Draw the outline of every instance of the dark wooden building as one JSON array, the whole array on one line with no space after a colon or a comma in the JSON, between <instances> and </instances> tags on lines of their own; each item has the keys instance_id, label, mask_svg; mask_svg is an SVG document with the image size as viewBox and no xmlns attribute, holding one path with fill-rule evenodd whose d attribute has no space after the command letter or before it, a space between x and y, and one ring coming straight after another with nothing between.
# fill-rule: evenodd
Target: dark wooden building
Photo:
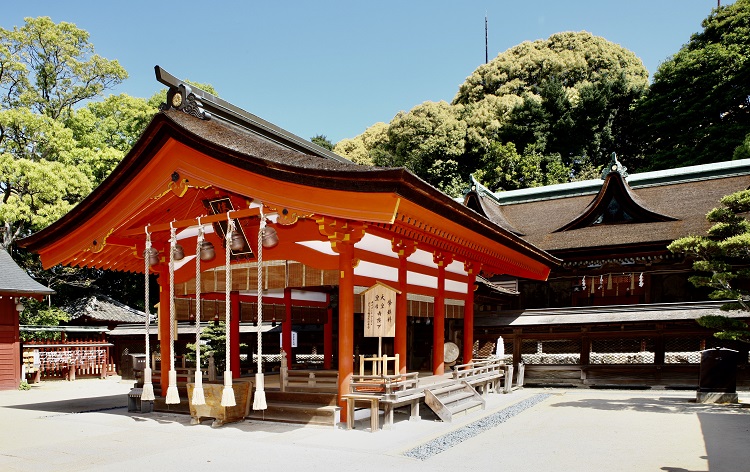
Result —
<instances>
[{"instance_id":1,"label":"dark wooden building","mask_svg":"<svg viewBox=\"0 0 750 472\"><path fill-rule=\"evenodd\" d=\"M0 249L0 390L18 388L21 378L21 352L19 322L19 312L23 310L22 297L40 298L54 293L54 291L40 284L34 280L14 262L10 255L4 250Z\"/></svg>"},{"instance_id":2,"label":"dark wooden building","mask_svg":"<svg viewBox=\"0 0 750 472\"><path fill-rule=\"evenodd\" d=\"M546 282L518 280L520 296L500 307L477 310L476 334L480 346L503 337L507 361L526 364L526 383L605 386L626 384L697 387L701 350L721 345L742 351L738 382L750 385L745 367L748 361L747 346L719 341L695 322L698 317L712 313L745 318L746 312L719 312L720 302L708 300L708 291L694 288L687 279L692 274L691 261L669 252L666 245L685 235L703 235L710 226L704 215L719 204L720 198L750 186L750 159L629 175L614 157L600 179L512 191L493 193L476 182L464 204L563 261Z\"/></svg>"}]
</instances>

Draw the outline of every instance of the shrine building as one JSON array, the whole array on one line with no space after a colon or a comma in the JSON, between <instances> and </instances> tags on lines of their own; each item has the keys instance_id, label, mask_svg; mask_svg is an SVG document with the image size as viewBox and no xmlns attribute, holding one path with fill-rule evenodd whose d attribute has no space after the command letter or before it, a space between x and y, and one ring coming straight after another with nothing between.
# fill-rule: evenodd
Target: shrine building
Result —
<instances>
[{"instance_id":1,"label":"shrine building","mask_svg":"<svg viewBox=\"0 0 750 472\"><path fill-rule=\"evenodd\" d=\"M131 150L100 186L59 221L21 241L20 245L40 255L44 268L60 265L157 274L159 287L159 344L162 366L173 360L170 341L191 342L194 330L175 329L176 321L194 322L199 310L201 322L230 320L231 375L241 376L240 355L252 355L253 348L240 352L240 332L260 332L277 323L289 368L295 360L292 326L311 326L310 335L319 336L324 367L337 369L339 396L348 392L355 354L374 349L363 337L362 292L379 282L399 291L393 310L394 338L385 340L385 349L403 359L398 370L425 368L435 374L444 373L444 343L450 340L460 346L462 362L469 362L474 354L474 298L478 277L502 276L515 279L545 281L558 259L493 220L448 197L403 168L381 168L358 165L279 128L208 93L186 84L157 66L157 79L168 87L167 101ZM411 327L418 318L422 327L430 326L429 339L415 338ZM154 385L163 396L169 380L164 368ZM409 355L411 348L421 345L420 356Z\"/></svg>"}]
</instances>

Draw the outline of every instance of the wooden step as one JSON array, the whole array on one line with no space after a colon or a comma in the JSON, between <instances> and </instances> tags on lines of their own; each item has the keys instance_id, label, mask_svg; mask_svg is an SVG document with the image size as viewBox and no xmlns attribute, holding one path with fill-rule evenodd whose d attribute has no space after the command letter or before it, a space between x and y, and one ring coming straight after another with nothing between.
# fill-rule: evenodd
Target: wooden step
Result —
<instances>
[{"instance_id":1,"label":"wooden step","mask_svg":"<svg viewBox=\"0 0 750 472\"><path fill-rule=\"evenodd\" d=\"M464 385L461 383L452 383L452 384L434 389L430 388L431 393L436 396L440 397L441 396L445 396L453 392L460 391L464 389Z\"/></svg>"},{"instance_id":2,"label":"wooden step","mask_svg":"<svg viewBox=\"0 0 750 472\"><path fill-rule=\"evenodd\" d=\"M314 392L289 392L291 391L282 392L278 390L266 390L266 402L296 403L315 404L322 406L337 406L337 394Z\"/></svg>"},{"instance_id":3,"label":"wooden step","mask_svg":"<svg viewBox=\"0 0 750 472\"><path fill-rule=\"evenodd\" d=\"M474 393L462 390L454 393L450 395L438 395L438 397L444 405L455 404L459 404L463 401L467 399L474 399Z\"/></svg>"},{"instance_id":4,"label":"wooden step","mask_svg":"<svg viewBox=\"0 0 750 472\"><path fill-rule=\"evenodd\" d=\"M331 426L335 427L339 420L339 407L330 405L325 405L305 403L287 402L275 402L267 400L267 410L251 410L246 419L265 421L274 421L288 423L299 424Z\"/></svg>"},{"instance_id":5,"label":"wooden step","mask_svg":"<svg viewBox=\"0 0 750 472\"><path fill-rule=\"evenodd\" d=\"M433 410L442 421L447 422L452 421L453 416L459 414L466 414L479 408L484 409L485 405L485 401L476 391L471 385L464 381L454 381L453 385L442 385L436 388L428 388L424 390L425 398L425 404Z\"/></svg>"},{"instance_id":6,"label":"wooden step","mask_svg":"<svg viewBox=\"0 0 750 472\"><path fill-rule=\"evenodd\" d=\"M460 414L467 414L479 409L484 409L485 404L483 402L476 400L472 400L465 402L458 405L450 405L448 406L452 416L456 416Z\"/></svg>"}]
</instances>

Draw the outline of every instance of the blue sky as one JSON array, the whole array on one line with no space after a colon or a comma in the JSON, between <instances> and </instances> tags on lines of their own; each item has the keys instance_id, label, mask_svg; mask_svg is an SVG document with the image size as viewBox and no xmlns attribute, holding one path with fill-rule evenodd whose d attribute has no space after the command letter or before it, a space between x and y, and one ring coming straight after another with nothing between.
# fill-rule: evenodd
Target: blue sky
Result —
<instances>
[{"instance_id":1,"label":"blue sky","mask_svg":"<svg viewBox=\"0 0 750 472\"><path fill-rule=\"evenodd\" d=\"M55 21L68 21L89 32L98 55L119 60L131 76L113 92L148 98L160 89L152 68L158 64L177 77L213 85L222 98L306 139L322 133L334 142L357 135L378 121L388 122L401 110L406 111L425 101L451 100L466 77L485 61L484 18L489 17L489 59L523 41L541 39L561 31L587 31L634 51L652 75L660 63L679 50L716 6L718 0L541 0L449 1L445 0L313 1L184 1L172 2L132 0L123 2L69 0L29 0L9 2L3 6L0 27L22 26L24 17L49 16ZM723 6L735 0L721 0Z\"/></svg>"}]
</instances>

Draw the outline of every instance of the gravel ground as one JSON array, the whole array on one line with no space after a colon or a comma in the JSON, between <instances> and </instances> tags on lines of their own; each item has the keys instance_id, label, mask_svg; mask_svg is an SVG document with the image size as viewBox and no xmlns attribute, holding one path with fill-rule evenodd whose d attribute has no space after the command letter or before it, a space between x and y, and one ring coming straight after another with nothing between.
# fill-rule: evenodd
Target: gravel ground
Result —
<instances>
[{"instance_id":1,"label":"gravel ground","mask_svg":"<svg viewBox=\"0 0 750 472\"><path fill-rule=\"evenodd\" d=\"M550 397L550 394L537 394L483 418L466 425L428 442L405 452L404 455L418 459L425 460L450 448L458 444L482 433L503 423L510 418L516 415Z\"/></svg>"}]
</instances>

